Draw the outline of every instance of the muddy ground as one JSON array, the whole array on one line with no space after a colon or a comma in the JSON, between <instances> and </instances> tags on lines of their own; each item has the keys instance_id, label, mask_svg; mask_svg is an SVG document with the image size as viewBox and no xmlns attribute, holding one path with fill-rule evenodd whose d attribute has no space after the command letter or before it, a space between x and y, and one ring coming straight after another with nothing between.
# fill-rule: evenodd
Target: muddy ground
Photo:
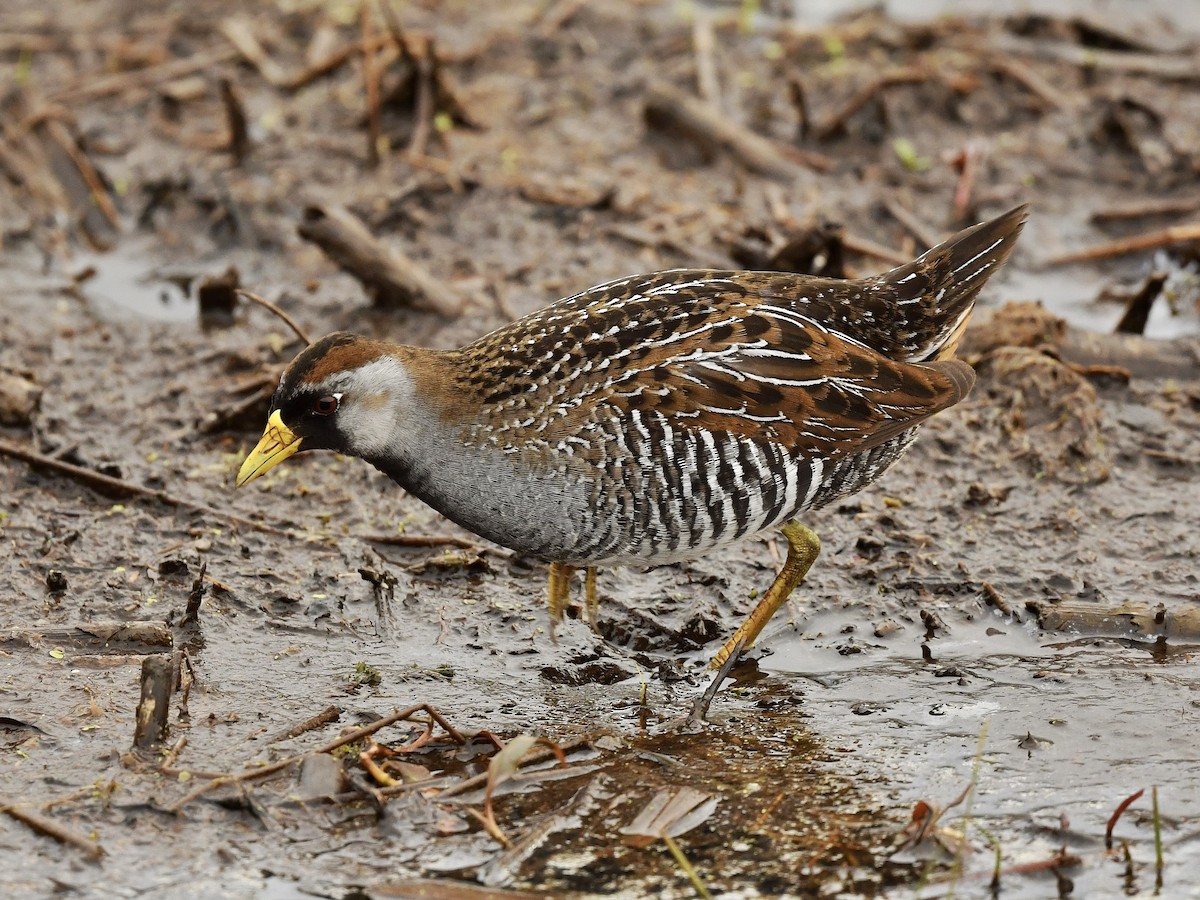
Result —
<instances>
[{"instance_id":1,"label":"muddy ground","mask_svg":"<svg viewBox=\"0 0 1200 900\"><path fill-rule=\"evenodd\" d=\"M1200 850L1200 715L1194 654L1200 637L1200 388L1195 279L1200 60L1185 31L1150 22L1037 17L900 24L872 14L815 26L774 4L420 2L395 7L405 52L376 8L365 27L357 4L15 3L0 13L0 539L0 741L0 888L6 896L353 897L669 896L1008 897L1195 896ZM866 274L919 251L942 234L1025 200L1034 213L1009 268L988 287L966 351L981 376L972 398L933 421L906 459L868 491L809 517L825 548L811 575L715 701L710 723L688 731L676 722L706 683L705 662L769 580L779 558L770 538L749 540L686 566L602 572L599 636L575 618L548 636L542 567L460 532L359 461L306 455L235 494L232 475L261 430L271 385L299 345L282 321L257 305L199 314L199 285L235 266L243 286L277 303L313 336L341 327L432 346L454 346L562 295L619 274L677 266L789 266ZM342 207L440 284L460 313L431 311L422 292L369 291L297 232ZM425 726L425 711L259 779L210 780L306 754L391 712L429 703L455 732ZM146 657L177 673L165 734L134 731ZM495 744L540 735L565 750L514 775ZM657 798L678 803L654 824L636 821ZM495 782L492 831L484 827L489 759ZM1105 828L1123 800L1144 789L1117 820L1106 852Z\"/></svg>"}]
</instances>

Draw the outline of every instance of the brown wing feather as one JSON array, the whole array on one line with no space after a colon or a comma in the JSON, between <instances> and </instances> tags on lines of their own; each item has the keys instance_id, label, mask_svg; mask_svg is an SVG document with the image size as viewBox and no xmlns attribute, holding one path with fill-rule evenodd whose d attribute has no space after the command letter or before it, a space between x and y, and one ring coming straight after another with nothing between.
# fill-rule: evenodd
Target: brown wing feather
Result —
<instances>
[{"instance_id":1,"label":"brown wing feather","mask_svg":"<svg viewBox=\"0 0 1200 900\"><path fill-rule=\"evenodd\" d=\"M512 445L555 443L580 433L609 413L658 410L676 427L712 429L777 442L796 454L834 458L869 448L911 428L964 397L973 379L970 368L959 362L906 363L892 360L841 331L839 322L827 322L823 282L812 300L804 294L808 279L797 278L792 298L762 287L781 275L680 271L628 280L618 291L608 285L566 300L471 345L472 365L461 367L462 396L482 399L482 409L460 416L480 438ZM854 288L854 283L841 283L838 295Z\"/></svg>"},{"instance_id":2,"label":"brown wing feather","mask_svg":"<svg viewBox=\"0 0 1200 900\"><path fill-rule=\"evenodd\" d=\"M706 341L691 358L665 359L638 377L640 383L647 377L659 385L658 391L634 390L619 380L605 399L619 407L659 411L676 427L708 429L776 442L801 455L834 458L868 449L902 433L965 397L975 379L969 365L955 360L918 364L896 362L854 341L797 316L784 318L751 312L718 341Z\"/></svg>"}]
</instances>

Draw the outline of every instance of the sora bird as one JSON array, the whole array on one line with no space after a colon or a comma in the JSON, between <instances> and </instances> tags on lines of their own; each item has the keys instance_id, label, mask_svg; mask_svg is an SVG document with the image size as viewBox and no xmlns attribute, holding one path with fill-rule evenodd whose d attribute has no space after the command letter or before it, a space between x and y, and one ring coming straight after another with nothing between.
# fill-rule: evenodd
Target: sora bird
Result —
<instances>
[{"instance_id":1,"label":"sora bird","mask_svg":"<svg viewBox=\"0 0 1200 900\"><path fill-rule=\"evenodd\" d=\"M975 381L972 368L952 356L982 284L1009 256L1027 215L1024 205L959 233L908 264L871 278L842 280L786 273L679 269L612 280L545 307L454 351L393 344L339 331L303 349L282 375L263 437L238 471L242 486L301 450L328 449L362 458L455 523L491 541L550 563L549 602L552 622L562 616L574 567L588 566L588 612L594 613L594 566L653 565L695 558L722 544L780 525L790 548L783 568L749 616L712 661L721 667L750 645L806 573L820 551L816 534L793 519L801 511L822 507L873 482L912 443L920 422L962 400Z\"/></svg>"}]
</instances>

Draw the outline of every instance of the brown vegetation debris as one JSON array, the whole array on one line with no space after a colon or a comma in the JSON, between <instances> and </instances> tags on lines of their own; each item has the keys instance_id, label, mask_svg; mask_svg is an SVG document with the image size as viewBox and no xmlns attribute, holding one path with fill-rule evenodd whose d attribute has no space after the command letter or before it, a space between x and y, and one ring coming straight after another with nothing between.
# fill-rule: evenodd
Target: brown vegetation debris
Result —
<instances>
[{"instance_id":1,"label":"brown vegetation debris","mask_svg":"<svg viewBox=\"0 0 1200 900\"><path fill-rule=\"evenodd\" d=\"M988 397L984 416L1000 428L1009 441L1015 445L1015 456L1028 460L1034 476L1049 475L1071 483L1092 483L1105 480L1109 473L1108 453L1102 437L1101 411L1095 388L1070 366L1044 353L1020 347L1001 347L987 356L978 367L981 387Z\"/></svg>"}]
</instances>

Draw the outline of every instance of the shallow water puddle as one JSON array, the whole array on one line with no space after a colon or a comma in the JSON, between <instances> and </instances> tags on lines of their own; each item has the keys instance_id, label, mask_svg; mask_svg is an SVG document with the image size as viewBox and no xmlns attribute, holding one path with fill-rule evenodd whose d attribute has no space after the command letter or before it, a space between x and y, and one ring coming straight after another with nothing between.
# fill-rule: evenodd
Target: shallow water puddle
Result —
<instances>
[{"instance_id":1,"label":"shallow water puddle","mask_svg":"<svg viewBox=\"0 0 1200 900\"><path fill-rule=\"evenodd\" d=\"M942 808L959 796L978 772L972 799L949 811L939 824L966 831L971 848L958 883L950 886L943 868L917 896L981 896L989 893L997 841L1005 869L1026 866L1039 870L1001 874L1003 897L1043 897L1055 889L1055 877L1045 865L1064 846L1081 861L1060 871L1074 883L1075 896L1152 895L1155 879L1151 787L1157 785L1163 825L1165 896L1186 896L1200 867L1200 843L1193 838L1200 813L1200 687L1192 660L1200 648L1136 639L1043 633L996 613L975 618L953 617L950 637L924 641L932 658L923 659L919 639L898 643L868 640L863 651L847 654L842 628L854 623L840 612L807 624L807 636L775 636L763 667L784 681L803 679L811 730L841 754L832 767L840 774L883 786L877 797L881 813L905 821L920 800ZM1123 814L1114 830L1114 856L1104 856L1106 824L1122 800L1141 788L1146 793ZM919 852L899 857L949 859L945 853L927 853L928 840ZM1121 848L1128 841L1132 870ZM911 887L894 896L914 896Z\"/></svg>"},{"instance_id":2,"label":"shallow water puddle","mask_svg":"<svg viewBox=\"0 0 1200 900\"><path fill-rule=\"evenodd\" d=\"M155 322L182 324L197 322L198 304L187 288L191 276L175 276L158 269L148 269L148 257L145 248L137 246L136 240L120 243L112 252L80 255L76 271L86 271L87 277L81 280L80 290L97 316L106 320L119 322L134 318Z\"/></svg>"}]
</instances>

